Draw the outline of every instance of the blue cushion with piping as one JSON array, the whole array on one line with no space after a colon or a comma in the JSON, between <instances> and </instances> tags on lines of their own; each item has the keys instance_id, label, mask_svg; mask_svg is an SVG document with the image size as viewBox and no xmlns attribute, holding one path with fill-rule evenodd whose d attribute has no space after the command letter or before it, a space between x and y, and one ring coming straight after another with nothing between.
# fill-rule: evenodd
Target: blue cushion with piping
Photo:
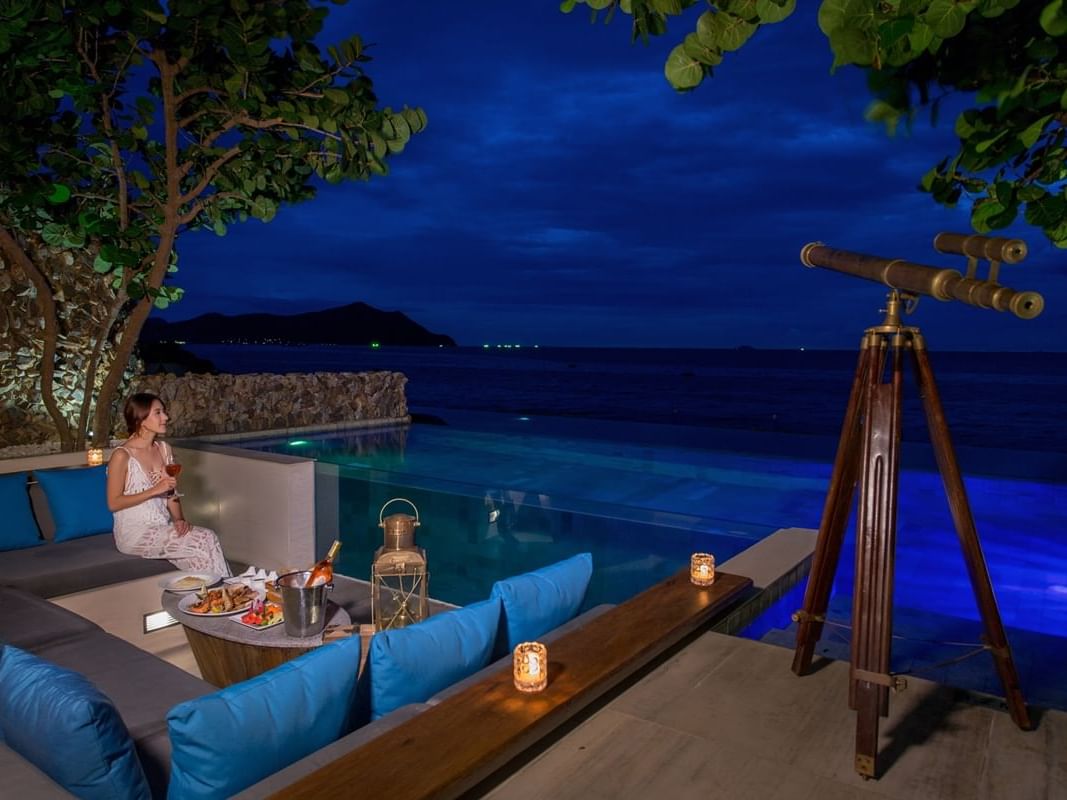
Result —
<instances>
[{"instance_id":1,"label":"blue cushion with piping","mask_svg":"<svg viewBox=\"0 0 1067 800\"><path fill-rule=\"evenodd\" d=\"M437 614L416 625L377 633L371 641L366 668L370 683L370 708L372 719L376 719L404 705L425 701L441 690L487 666L490 662L501 613L500 599L492 598L463 608Z\"/></svg>"},{"instance_id":2,"label":"blue cushion with piping","mask_svg":"<svg viewBox=\"0 0 1067 800\"><path fill-rule=\"evenodd\" d=\"M172 748L172 766L167 800L229 797L350 732L360 654L360 637L356 636L316 648L272 670L209 695L178 704L166 715Z\"/></svg>"},{"instance_id":3,"label":"blue cushion with piping","mask_svg":"<svg viewBox=\"0 0 1067 800\"><path fill-rule=\"evenodd\" d=\"M497 646L496 654L502 655L511 650L519 643L534 640L576 616L583 602L592 573L592 554L582 553L552 565L494 583L490 597L498 597L502 600L507 636L507 650Z\"/></svg>"},{"instance_id":4,"label":"blue cushion with piping","mask_svg":"<svg viewBox=\"0 0 1067 800\"><path fill-rule=\"evenodd\" d=\"M113 531L113 516L107 506L106 489L106 466L94 467L35 471L35 475L46 497L55 525L54 541L59 542Z\"/></svg>"},{"instance_id":5,"label":"blue cushion with piping","mask_svg":"<svg viewBox=\"0 0 1067 800\"><path fill-rule=\"evenodd\" d=\"M27 488L27 473L22 472L0 476L0 516L3 520L3 524L0 528L0 551L20 549L36 546L43 543L32 513Z\"/></svg>"},{"instance_id":6,"label":"blue cushion with piping","mask_svg":"<svg viewBox=\"0 0 1067 800\"><path fill-rule=\"evenodd\" d=\"M119 714L109 699L81 675L50 663L8 644L0 652L0 725L4 730L5 744L70 792L80 798L107 800L118 797L134 800L150 800L150 791L133 742Z\"/></svg>"}]
</instances>

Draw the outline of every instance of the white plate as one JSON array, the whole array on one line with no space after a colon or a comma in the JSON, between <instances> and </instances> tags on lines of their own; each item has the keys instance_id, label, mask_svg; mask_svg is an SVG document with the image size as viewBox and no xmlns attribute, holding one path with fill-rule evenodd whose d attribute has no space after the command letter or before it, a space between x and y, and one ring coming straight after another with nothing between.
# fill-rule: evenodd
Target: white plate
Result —
<instances>
[{"instance_id":1,"label":"white plate","mask_svg":"<svg viewBox=\"0 0 1067 800\"><path fill-rule=\"evenodd\" d=\"M162 579L159 584L164 590L176 593L183 593L197 591L203 586L209 587L214 585L220 580L220 576L215 574L196 572L182 572L175 575L167 576ZM180 588L180 583L188 579L194 579L200 582L185 588Z\"/></svg>"},{"instance_id":2,"label":"white plate","mask_svg":"<svg viewBox=\"0 0 1067 800\"><path fill-rule=\"evenodd\" d=\"M244 604L230 611L212 612L199 612L191 611L190 607L198 601L198 597L194 594L188 594L179 601L179 610L192 616L211 617L219 617L242 613L248 610L253 605L251 599Z\"/></svg>"}]
</instances>

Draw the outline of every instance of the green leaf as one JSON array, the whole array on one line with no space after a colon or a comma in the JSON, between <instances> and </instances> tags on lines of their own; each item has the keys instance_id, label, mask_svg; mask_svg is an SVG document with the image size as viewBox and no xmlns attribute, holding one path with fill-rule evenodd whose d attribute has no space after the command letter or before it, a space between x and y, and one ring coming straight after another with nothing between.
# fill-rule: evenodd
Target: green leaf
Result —
<instances>
[{"instance_id":1,"label":"green leaf","mask_svg":"<svg viewBox=\"0 0 1067 800\"><path fill-rule=\"evenodd\" d=\"M350 99L348 93L340 89L332 88L328 88L323 91L324 96L332 102L338 105L343 106L347 105Z\"/></svg>"},{"instance_id":2,"label":"green leaf","mask_svg":"<svg viewBox=\"0 0 1067 800\"><path fill-rule=\"evenodd\" d=\"M675 90L684 91L691 90L700 84L704 75L704 66L698 61L686 53L684 45L677 45L672 50L665 64L664 73L667 80Z\"/></svg>"},{"instance_id":3,"label":"green leaf","mask_svg":"<svg viewBox=\"0 0 1067 800\"><path fill-rule=\"evenodd\" d=\"M757 0L756 9L759 18L762 23L772 24L780 22L790 16L795 10L796 4L796 0Z\"/></svg>"},{"instance_id":4,"label":"green leaf","mask_svg":"<svg viewBox=\"0 0 1067 800\"><path fill-rule=\"evenodd\" d=\"M971 217L971 223L973 228L977 233L982 234L990 232L993 227L988 223L991 219L1003 213L1006 209L999 203L990 199L984 199L977 202L972 210Z\"/></svg>"},{"instance_id":5,"label":"green leaf","mask_svg":"<svg viewBox=\"0 0 1067 800\"><path fill-rule=\"evenodd\" d=\"M721 51L707 48L695 33L688 33L685 38L682 45L687 55L707 66L715 66L721 63L723 59Z\"/></svg>"},{"instance_id":6,"label":"green leaf","mask_svg":"<svg viewBox=\"0 0 1067 800\"><path fill-rule=\"evenodd\" d=\"M923 15L923 19L932 29L934 33L942 38L950 38L955 36L963 30L968 12L968 6L973 7L971 3L964 4L954 0L931 0L930 4Z\"/></svg>"},{"instance_id":7,"label":"green leaf","mask_svg":"<svg viewBox=\"0 0 1067 800\"><path fill-rule=\"evenodd\" d=\"M169 298L161 294L156 296L153 300L153 304L155 308L160 309L166 309L170 304Z\"/></svg>"},{"instance_id":8,"label":"green leaf","mask_svg":"<svg viewBox=\"0 0 1067 800\"><path fill-rule=\"evenodd\" d=\"M95 258L93 264L93 270L98 273L105 274L111 271L113 264L98 254Z\"/></svg>"},{"instance_id":9,"label":"green leaf","mask_svg":"<svg viewBox=\"0 0 1067 800\"><path fill-rule=\"evenodd\" d=\"M1041 27L1051 36L1063 36L1067 31L1067 16L1063 14L1062 0L1052 0L1042 11L1039 18Z\"/></svg>"},{"instance_id":10,"label":"green leaf","mask_svg":"<svg viewBox=\"0 0 1067 800\"><path fill-rule=\"evenodd\" d=\"M818 13L818 24L823 33L828 37L836 30L847 27L869 27L873 22L875 0L823 0Z\"/></svg>"},{"instance_id":11,"label":"green leaf","mask_svg":"<svg viewBox=\"0 0 1067 800\"><path fill-rule=\"evenodd\" d=\"M54 246L58 246L62 244L65 232L64 226L57 223L47 223L41 230L41 237L46 243Z\"/></svg>"},{"instance_id":12,"label":"green leaf","mask_svg":"<svg viewBox=\"0 0 1067 800\"><path fill-rule=\"evenodd\" d=\"M226 235L227 231L227 226L220 220L214 221L213 227L214 233L218 236L222 237Z\"/></svg>"},{"instance_id":13,"label":"green leaf","mask_svg":"<svg viewBox=\"0 0 1067 800\"><path fill-rule=\"evenodd\" d=\"M1047 123L1052 119L1052 115L1050 114L1042 117L1034 122L1018 135L1020 141L1026 149L1030 149L1040 137Z\"/></svg>"},{"instance_id":14,"label":"green leaf","mask_svg":"<svg viewBox=\"0 0 1067 800\"><path fill-rule=\"evenodd\" d=\"M846 28L839 28L830 35L830 44L838 63L852 64L867 66L873 62L876 51L875 42L864 31Z\"/></svg>"},{"instance_id":15,"label":"green leaf","mask_svg":"<svg viewBox=\"0 0 1067 800\"><path fill-rule=\"evenodd\" d=\"M994 136L977 143L974 148L975 152L980 154L985 152L996 143L1011 131L1005 129Z\"/></svg>"},{"instance_id":16,"label":"green leaf","mask_svg":"<svg viewBox=\"0 0 1067 800\"><path fill-rule=\"evenodd\" d=\"M46 199L49 203L56 204L60 204L65 202L71 197L71 191L67 186L60 184L52 184L50 195L47 195Z\"/></svg>"}]
</instances>

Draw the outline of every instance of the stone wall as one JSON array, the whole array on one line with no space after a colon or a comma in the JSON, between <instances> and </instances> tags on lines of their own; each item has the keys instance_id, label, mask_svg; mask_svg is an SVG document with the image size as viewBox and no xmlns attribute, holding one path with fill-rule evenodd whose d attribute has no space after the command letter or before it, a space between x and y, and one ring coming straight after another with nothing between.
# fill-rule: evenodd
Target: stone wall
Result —
<instances>
[{"instance_id":1,"label":"stone wall","mask_svg":"<svg viewBox=\"0 0 1067 800\"><path fill-rule=\"evenodd\" d=\"M405 391L407 376L396 372L365 372L361 373L255 374L229 375L191 374L179 377L171 374L144 376L133 380L131 391L147 391L158 395L165 401L170 418L168 437L184 437L213 434L242 433L359 421L402 419L408 416ZM115 436L122 439L127 435L120 409L115 425Z\"/></svg>"}]
</instances>

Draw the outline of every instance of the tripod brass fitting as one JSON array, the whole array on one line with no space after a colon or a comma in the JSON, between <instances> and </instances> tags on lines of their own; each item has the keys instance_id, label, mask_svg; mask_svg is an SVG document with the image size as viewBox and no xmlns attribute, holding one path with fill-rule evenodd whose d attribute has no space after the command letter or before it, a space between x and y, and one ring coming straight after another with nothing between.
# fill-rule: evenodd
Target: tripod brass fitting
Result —
<instances>
[{"instance_id":1,"label":"tripod brass fitting","mask_svg":"<svg viewBox=\"0 0 1067 800\"><path fill-rule=\"evenodd\" d=\"M937 268L900 259L889 259L833 248L817 241L804 246L799 257L805 266L826 268L881 283L891 288L915 295L927 295L942 301L956 300L978 307L1010 312L1021 319L1032 319L1040 314L1045 305L1039 292L1019 291L999 285L995 279L980 280L973 276L973 268L965 278L958 270ZM938 239L944 247L958 248L961 253L983 247L1002 255L1006 252L1014 258L1018 253L1017 240L994 240L983 237L963 237L957 234L940 234ZM995 245L989 243L998 241L1007 243ZM1025 256L1025 244L1021 253Z\"/></svg>"}]
</instances>

